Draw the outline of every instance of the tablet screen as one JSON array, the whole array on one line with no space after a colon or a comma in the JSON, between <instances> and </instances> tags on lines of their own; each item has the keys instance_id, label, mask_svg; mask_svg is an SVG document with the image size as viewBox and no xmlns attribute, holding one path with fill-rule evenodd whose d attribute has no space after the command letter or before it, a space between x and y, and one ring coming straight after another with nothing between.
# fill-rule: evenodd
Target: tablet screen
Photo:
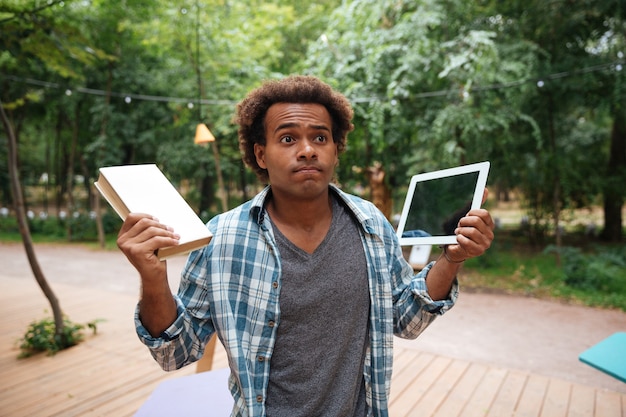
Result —
<instances>
[{"instance_id":1,"label":"tablet screen","mask_svg":"<svg viewBox=\"0 0 626 417\"><path fill-rule=\"evenodd\" d=\"M417 175L412 178L398 229L398 236L402 245L429 244L446 244L457 243L454 231L459 221L470 209L480 207L485 186L488 164L482 163Z\"/></svg>"}]
</instances>

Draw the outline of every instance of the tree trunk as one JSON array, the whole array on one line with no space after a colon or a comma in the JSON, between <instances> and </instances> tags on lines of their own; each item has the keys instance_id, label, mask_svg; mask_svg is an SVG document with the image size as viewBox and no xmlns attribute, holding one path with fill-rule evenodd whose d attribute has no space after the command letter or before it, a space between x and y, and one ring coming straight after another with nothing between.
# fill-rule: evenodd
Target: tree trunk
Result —
<instances>
[{"instance_id":1,"label":"tree trunk","mask_svg":"<svg viewBox=\"0 0 626 417\"><path fill-rule=\"evenodd\" d=\"M554 106L551 93L548 96L548 118L550 142L551 151L550 154L550 159L552 166L552 207L553 211L552 213L555 235L555 243L557 250L555 253L557 267L561 265L561 257L560 250L562 246L562 232L560 223L561 207L561 190L560 157L555 130L554 111Z\"/></svg>"},{"instance_id":2,"label":"tree trunk","mask_svg":"<svg viewBox=\"0 0 626 417\"><path fill-rule=\"evenodd\" d=\"M211 212L211 208L215 201L215 195L213 185L214 181L214 177L210 174L207 173L203 178L198 181L197 186L200 191L199 205L198 210L200 214L204 211Z\"/></svg>"},{"instance_id":3,"label":"tree trunk","mask_svg":"<svg viewBox=\"0 0 626 417\"><path fill-rule=\"evenodd\" d=\"M59 115L57 118L57 123L55 129L55 141L54 139L55 155L52 161L55 161L54 173L55 181L54 185L55 193L55 198L56 212L60 215L64 208L65 176L65 170L62 168L66 166L67 161L65 157L66 155L65 151L62 145L62 129Z\"/></svg>"},{"instance_id":4,"label":"tree trunk","mask_svg":"<svg viewBox=\"0 0 626 417\"><path fill-rule=\"evenodd\" d=\"M101 248L105 248L106 244L106 237L104 228L101 213L100 196L99 192L95 189L95 185L91 184L93 200L93 209L96 214L96 223L97 233L99 245Z\"/></svg>"},{"instance_id":5,"label":"tree trunk","mask_svg":"<svg viewBox=\"0 0 626 417\"><path fill-rule=\"evenodd\" d=\"M75 173L75 161L78 138L78 105L76 108L75 120L71 122L72 126L72 133L67 164L66 179L66 187L67 199L66 197L68 212L68 218L71 218L76 210L76 205L73 193ZM73 226L71 221L66 222L67 238L68 242L73 240Z\"/></svg>"},{"instance_id":6,"label":"tree trunk","mask_svg":"<svg viewBox=\"0 0 626 417\"><path fill-rule=\"evenodd\" d=\"M48 300L52 309L55 326L55 334L62 346L66 345L63 316L59 301L47 281L41 269L36 256L28 224L22 191L20 186L19 173L17 166L17 141L9 120L4 110L2 102L0 100L0 116L7 135L8 147L8 165L14 208L16 215L25 250L33 273L37 282Z\"/></svg>"},{"instance_id":7,"label":"tree trunk","mask_svg":"<svg viewBox=\"0 0 626 417\"><path fill-rule=\"evenodd\" d=\"M392 213L392 204L391 191L385 180L386 173L381 163L377 162L365 170L369 183L371 194L371 199L374 205L384 214L387 219L391 221Z\"/></svg>"},{"instance_id":8,"label":"tree trunk","mask_svg":"<svg viewBox=\"0 0 626 417\"><path fill-rule=\"evenodd\" d=\"M218 192L222 207L222 211L225 212L228 210L228 204L227 195L223 179L220 163L220 157L216 142L217 141L212 141L211 145L213 153L218 183Z\"/></svg>"},{"instance_id":9,"label":"tree trunk","mask_svg":"<svg viewBox=\"0 0 626 417\"><path fill-rule=\"evenodd\" d=\"M112 75L113 63L109 62L108 69L107 86L105 98L105 110L100 128L100 137L105 137L108 123L108 118L110 107L112 84ZM106 238L104 230L103 222L100 203L100 194L97 190L93 190L94 186L92 188L94 195L94 210L96 214L96 221L99 244L101 248L105 248L106 244ZM90 178L91 174L90 172L86 178ZM98 173L96 172L96 178L98 177Z\"/></svg>"},{"instance_id":10,"label":"tree trunk","mask_svg":"<svg viewBox=\"0 0 626 417\"><path fill-rule=\"evenodd\" d=\"M611 137L611 144L606 176L607 180L604 190L604 226L601 236L602 239L610 242L621 242L623 238L622 220L622 209L624 202L624 182L626 175L626 110L619 109L615 112Z\"/></svg>"}]
</instances>

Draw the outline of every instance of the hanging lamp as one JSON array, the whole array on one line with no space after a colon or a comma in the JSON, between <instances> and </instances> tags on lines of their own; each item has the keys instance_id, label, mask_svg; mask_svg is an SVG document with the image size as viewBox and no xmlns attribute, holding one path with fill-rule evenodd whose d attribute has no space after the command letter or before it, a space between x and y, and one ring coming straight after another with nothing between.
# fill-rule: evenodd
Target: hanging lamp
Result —
<instances>
[{"instance_id":1,"label":"hanging lamp","mask_svg":"<svg viewBox=\"0 0 626 417\"><path fill-rule=\"evenodd\" d=\"M199 123L196 128L196 131L194 141L195 144L205 144L209 142L213 142L216 140L214 136L210 131L207 126L203 123Z\"/></svg>"}]
</instances>

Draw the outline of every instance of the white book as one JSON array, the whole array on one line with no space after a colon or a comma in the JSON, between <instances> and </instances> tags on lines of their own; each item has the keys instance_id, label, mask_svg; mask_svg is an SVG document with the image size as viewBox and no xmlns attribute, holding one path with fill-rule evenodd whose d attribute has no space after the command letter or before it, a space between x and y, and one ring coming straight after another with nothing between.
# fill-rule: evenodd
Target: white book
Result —
<instances>
[{"instance_id":1,"label":"white book","mask_svg":"<svg viewBox=\"0 0 626 417\"><path fill-rule=\"evenodd\" d=\"M181 195L155 164L141 164L119 166L103 167L99 169L99 177L95 186L123 220L131 213L145 213L156 217L161 223L172 227L175 233L180 234L180 244L159 249L157 255L161 260L175 255L184 254L208 245L211 239L212 235L206 226Z\"/></svg>"}]
</instances>

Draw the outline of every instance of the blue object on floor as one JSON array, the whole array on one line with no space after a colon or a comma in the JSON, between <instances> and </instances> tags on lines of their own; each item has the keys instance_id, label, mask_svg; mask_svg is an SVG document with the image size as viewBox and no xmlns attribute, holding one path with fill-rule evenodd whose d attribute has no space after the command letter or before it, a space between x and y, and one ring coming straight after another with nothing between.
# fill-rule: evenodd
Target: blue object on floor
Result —
<instances>
[{"instance_id":1,"label":"blue object on floor","mask_svg":"<svg viewBox=\"0 0 626 417\"><path fill-rule=\"evenodd\" d=\"M596 344L579 355L579 360L589 365L614 377L623 382L626 382L626 332L618 332Z\"/></svg>"}]
</instances>

